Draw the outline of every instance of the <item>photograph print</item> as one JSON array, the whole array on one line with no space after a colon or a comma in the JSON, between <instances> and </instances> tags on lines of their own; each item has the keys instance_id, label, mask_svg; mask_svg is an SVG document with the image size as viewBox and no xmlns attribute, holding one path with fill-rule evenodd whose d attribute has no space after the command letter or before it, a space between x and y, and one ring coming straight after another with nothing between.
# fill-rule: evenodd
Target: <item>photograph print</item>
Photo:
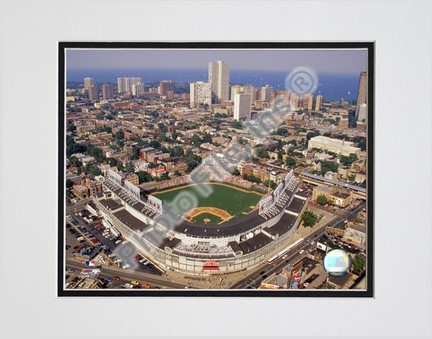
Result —
<instances>
[{"instance_id":1,"label":"photograph print","mask_svg":"<svg viewBox=\"0 0 432 339\"><path fill-rule=\"evenodd\" d=\"M374 42L292 43L150 43L60 42L59 47L59 160L58 296L204 296L293 297L373 297L373 146Z\"/></svg>"}]
</instances>

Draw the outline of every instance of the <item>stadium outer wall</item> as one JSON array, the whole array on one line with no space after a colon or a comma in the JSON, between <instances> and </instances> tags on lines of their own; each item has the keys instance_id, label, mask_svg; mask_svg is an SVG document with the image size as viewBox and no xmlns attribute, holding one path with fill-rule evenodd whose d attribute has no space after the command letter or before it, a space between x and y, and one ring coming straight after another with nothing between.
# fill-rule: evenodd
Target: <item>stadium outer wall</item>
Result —
<instances>
[{"instance_id":1,"label":"stadium outer wall","mask_svg":"<svg viewBox=\"0 0 432 339\"><path fill-rule=\"evenodd\" d=\"M155 244L144 236L143 234L156 231L160 227L155 220L144 215L135 209L111 190L109 190L115 201L123 205L124 209L139 219L149 227L143 232L133 230L116 217L113 212L100 203L98 199L94 199L96 205L99 209L102 215L121 233L123 237L129 241L135 246L137 251L143 255L164 271L171 270L191 275L206 275L218 273L220 274L234 272L253 268L261 264L279 250L289 245L287 242L294 234L300 222L300 217L296 218L295 222L289 230L274 239L267 244L249 253L244 253L240 251L233 253L200 253L188 251L184 251L166 246L161 248L160 244ZM245 232L228 237L217 237L210 239L207 237L191 237L185 234L171 231L176 239L186 242L213 241L217 243L233 241L239 242L240 238L246 234L257 230L264 229L277 223L282 217L286 209L282 209L278 214L262 223L253 225ZM218 265L218 271L203 271L203 265L207 262L216 262ZM307 205L307 200L298 214L299 217Z\"/></svg>"}]
</instances>

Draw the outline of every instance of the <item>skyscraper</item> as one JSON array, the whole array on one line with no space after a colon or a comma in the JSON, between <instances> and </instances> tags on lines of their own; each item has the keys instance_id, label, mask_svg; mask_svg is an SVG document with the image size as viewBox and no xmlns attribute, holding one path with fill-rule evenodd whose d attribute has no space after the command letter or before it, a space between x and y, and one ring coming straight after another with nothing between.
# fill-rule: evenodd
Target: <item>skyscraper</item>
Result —
<instances>
[{"instance_id":1,"label":"skyscraper","mask_svg":"<svg viewBox=\"0 0 432 339\"><path fill-rule=\"evenodd\" d=\"M87 91L92 85L95 85L94 79L89 77L85 77L87 78L84 78L84 87Z\"/></svg>"},{"instance_id":2,"label":"skyscraper","mask_svg":"<svg viewBox=\"0 0 432 339\"><path fill-rule=\"evenodd\" d=\"M313 95L309 94L310 95L307 95L308 102L307 103L307 108L310 112L313 108Z\"/></svg>"},{"instance_id":3,"label":"skyscraper","mask_svg":"<svg viewBox=\"0 0 432 339\"><path fill-rule=\"evenodd\" d=\"M234 101L234 119L238 121L244 118L250 118L251 114L251 94L235 94Z\"/></svg>"},{"instance_id":4,"label":"skyscraper","mask_svg":"<svg viewBox=\"0 0 432 339\"><path fill-rule=\"evenodd\" d=\"M254 87L250 85L248 85L243 87L243 93L246 94L250 94L251 96L251 105L250 103L251 107L255 99L255 94L256 92Z\"/></svg>"},{"instance_id":5,"label":"skyscraper","mask_svg":"<svg viewBox=\"0 0 432 339\"><path fill-rule=\"evenodd\" d=\"M316 97L315 106L315 111L319 111L322 105L322 97L323 96L319 95Z\"/></svg>"},{"instance_id":6,"label":"skyscraper","mask_svg":"<svg viewBox=\"0 0 432 339\"><path fill-rule=\"evenodd\" d=\"M87 95L89 100L96 100L98 97L98 90L93 78L87 77L85 78L84 79L84 85L85 91Z\"/></svg>"},{"instance_id":7,"label":"skyscraper","mask_svg":"<svg viewBox=\"0 0 432 339\"><path fill-rule=\"evenodd\" d=\"M267 85L261 88L261 101L265 102L269 102L271 101L271 97L273 90L273 88L271 86Z\"/></svg>"},{"instance_id":8,"label":"skyscraper","mask_svg":"<svg viewBox=\"0 0 432 339\"><path fill-rule=\"evenodd\" d=\"M209 62L208 67L208 81L211 85L211 89L213 95L217 101L224 100L229 100L229 65L222 61L218 61L214 62Z\"/></svg>"},{"instance_id":9,"label":"skyscraper","mask_svg":"<svg viewBox=\"0 0 432 339\"><path fill-rule=\"evenodd\" d=\"M211 101L212 95L211 84L209 83L200 82L190 83L190 107L195 107L201 104L206 104L211 107Z\"/></svg>"},{"instance_id":10,"label":"skyscraper","mask_svg":"<svg viewBox=\"0 0 432 339\"><path fill-rule=\"evenodd\" d=\"M362 123L366 122L367 114L367 105L368 104L364 103L360 105L358 112L357 123Z\"/></svg>"},{"instance_id":11,"label":"skyscraper","mask_svg":"<svg viewBox=\"0 0 432 339\"><path fill-rule=\"evenodd\" d=\"M98 89L96 85L91 85L88 89L88 98L90 101L97 100L98 98Z\"/></svg>"},{"instance_id":12,"label":"skyscraper","mask_svg":"<svg viewBox=\"0 0 432 339\"><path fill-rule=\"evenodd\" d=\"M144 92L144 84L140 82L132 84L132 95L135 96L141 96Z\"/></svg>"},{"instance_id":13,"label":"skyscraper","mask_svg":"<svg viewBox=\"0 0 432 339\"><path fill-rule=\"evenodd\" d=\"M299 106L299 95L292 93L290 96L289 105L290 103L290 109L293 110L298 110Z\"/></svg>"},{"instance_id":14,"label":"skyscraper","mask_svg":"<svg viewBox=\"0 0 432 339\"><path fill-rule=\"evenodd\" d=\"M231 86L231 93L230 97L231 101L235 101L234 100L236 94L240 94L243 93L243 87L239 85L233 85L235 86Z\"/></svg>"},{"instance_id":15,"label":"skyscraper","mask_svg":"<svg viewBox=\"0 0 432 339\"><path fill-rule=\"evenodd\" d=\"M361 116L360 118L360 113L361 107L363 107L362 111L366 110L367 111L367 72L362 72L360 73L359 84L357 102L355 114L355 117L356 121L364 121L365 118L366 120L366 116ZM362 106L362 105L366 105L366 106ZM361 114L364 115L366 114Z\"/></svg>"},{"instance_id":16,"label":"skyscraper","mask_svg":"<svg viewBox=\"0 0 432 339\"><path fill-rule=\"evenodd\" d=\"M110 84L103 84L102 87L102 97L104 100L108 100L112 98L113 98L114 92L113 86Z\"/></svg>"},{"instance_id":17,"label":"skyscraper","mask_svg":"<svg viewBox=\"0 0 432 339\"><path fill-rule=\"evenodd\" d=\"M174 82L170 80L161 80L159 86L159 94L162 96L166 96L168 91L175 92L175 82Z\"/></svg>"},{"instance_id":18,"label":"skyscraper","mask_svg":"<svg viewBox=\"0 0 432 339\"><path fill-rule=\"evenodd\" d=\"M127 92L132 93L132 85L136 85L138 83L143 83L142 78L140 77L120 77L117 79L118 89L118 93L122 93Z\"/></svg>"}]
</instances>

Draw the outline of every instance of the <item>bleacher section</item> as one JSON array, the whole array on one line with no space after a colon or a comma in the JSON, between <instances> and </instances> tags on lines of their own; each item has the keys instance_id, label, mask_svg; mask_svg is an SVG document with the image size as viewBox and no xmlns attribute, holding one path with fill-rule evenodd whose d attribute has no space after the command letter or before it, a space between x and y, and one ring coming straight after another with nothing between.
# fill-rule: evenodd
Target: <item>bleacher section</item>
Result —
<instances>
[{"instance_id":1,"label":"bleacher section","mask_svg":"<svg viewBox=\"0 0 432 339\"><path fill-rule=\"evenodd\" d=\"M292 169L285 178L285 180L281 183L278 186L273 193L273 202L260 207L259 214L267 220L276 216L282 211L284 210L286 206L290 203L293 198L297 188L299 180L295 178Z\"/></svg>"},{"instance_id":2,"label":"bleacher section","mask_svg":"<svg viewBox=\"0 0 432 339\"><path fill-rule=\"evenodd\" d=\"M118 196L124 201L128 204L136 209L145 215L151 218L155 218L161 214L162 208L162 202L158 199L152 196L152 201L145 200L140 197L139 188L129 182L123 180L123 184L121 180L121 175L111 170L109 170L107 175L103 183L106 187Z\"/></svg>"}]
</instances>

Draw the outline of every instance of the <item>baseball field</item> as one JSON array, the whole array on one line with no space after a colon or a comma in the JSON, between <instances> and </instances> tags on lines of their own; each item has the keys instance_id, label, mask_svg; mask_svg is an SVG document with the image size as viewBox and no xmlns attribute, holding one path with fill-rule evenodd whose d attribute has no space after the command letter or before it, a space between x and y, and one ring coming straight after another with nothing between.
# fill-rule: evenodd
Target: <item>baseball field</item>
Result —
<instances>
[{"instance_id":1,"label":"baseball field","mask_svg":"<svg viewBox=\"0 0 432 339\"><path fill-rule=\"evenodd\" d=\"M223 183L206 183L205 186L211 193L207 196L203 196L200 189L194 184L177 187L158 192L151 194L162 200L165 204L169 204L173 213L181 214L180 209L173 201L181 194L188 193L194 196L197 201L197 206L188 210L186 213L183 213L183 217L191 222L203 224L217 224L243 216L251 211L262 197L262 194Z\"/></svg>"}]
</instances>

